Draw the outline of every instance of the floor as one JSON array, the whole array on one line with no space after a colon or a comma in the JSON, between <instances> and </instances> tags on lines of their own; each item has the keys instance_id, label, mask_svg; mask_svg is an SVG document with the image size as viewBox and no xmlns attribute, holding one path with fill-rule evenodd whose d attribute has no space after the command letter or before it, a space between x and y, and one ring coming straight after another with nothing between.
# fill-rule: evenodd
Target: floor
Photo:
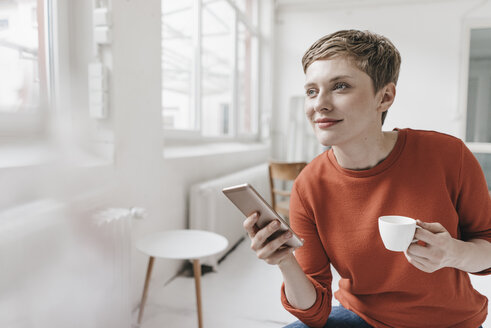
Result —
<instances>
[{"instance_id":1,"label":"floor","mask_svg":"<svg viewBox=\"0 0 491 328\"><path fill-rule=\"evenodd\" d=\"M280 301L280 288L282 280L280 271L275 267L258 260L250 249L247 242L242 242L218 267L218 271L208 273L202 276L203 324L206 328L223 328L227 327L242 328L274 328L282 327L296 319L282 308ZM166 286L158 286L159 282L153 280L150 289L143 319L140 328L160 328L164 327L183 328L198 327L196 309L194 279L190 277L179 276ZM489 276L478 277L470 275L474 285L482 294L491 299L491 282ZM491 327L491 318L488 318L482 327ZM337 286L339 278L335 273L333 286ZM338 305L337 301L333 299L333 304ZM134 317L135 323L137 314L135 310Z\"/></svg>"}]
</instances>

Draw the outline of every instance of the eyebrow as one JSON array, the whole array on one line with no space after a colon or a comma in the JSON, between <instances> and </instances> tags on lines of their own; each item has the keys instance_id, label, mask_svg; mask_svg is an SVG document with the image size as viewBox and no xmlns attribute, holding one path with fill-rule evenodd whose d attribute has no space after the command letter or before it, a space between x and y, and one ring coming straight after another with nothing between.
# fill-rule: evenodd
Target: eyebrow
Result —
<instances>
[{"instance_id":1,"label":"eyebrow","mask_svg":"<svg viewBox=\"0 0 491 328\"><path fill-rule=\"evenodd\" d=\"M334 77L329 80L329 83L331 83L338 80L348 78L354 78L350 75L339 75ZM304 88L306 89L311 86L316 85L316 83L311 82L304 84Z\"/></svg>"}]
</instances>

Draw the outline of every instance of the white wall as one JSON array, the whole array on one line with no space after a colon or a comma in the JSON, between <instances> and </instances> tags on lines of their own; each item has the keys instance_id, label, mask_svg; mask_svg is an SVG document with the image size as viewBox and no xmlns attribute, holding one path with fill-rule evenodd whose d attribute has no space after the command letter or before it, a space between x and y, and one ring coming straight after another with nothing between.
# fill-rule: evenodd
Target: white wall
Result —
<instances>
[{"instance_id":1,"label":"white wall","mask_svg":"<svg viewBox=\"0 0 491 328\"><path fill-rule=\"evenodd\" d=\"M275 97L273 135L273 157L284 158L287 136L287 107L292 96L303 94L304 75L302 70L301 59L305 50L320 37L341 29L356 29L369 30L387 36L401 52L402 60L396 99L388 114L384 127L388 130L395 127L437 130L463 138L464 129L463 116L459 108L459 82L461 78L462 34L464 21L478 17L487 19L491 23L491 5L477 0L469 1L422 1L391 5L385 0L385 4L366 6L361 5L340 7L321 6L319 1L310 7L303 4L281 7L277 10L276 30Z\"/></svg>"}]
</instances>

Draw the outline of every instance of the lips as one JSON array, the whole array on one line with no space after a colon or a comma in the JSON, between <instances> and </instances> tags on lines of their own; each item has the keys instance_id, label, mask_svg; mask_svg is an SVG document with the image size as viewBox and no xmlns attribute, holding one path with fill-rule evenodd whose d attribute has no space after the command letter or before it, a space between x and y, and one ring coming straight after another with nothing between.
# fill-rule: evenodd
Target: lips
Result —
<instances>
[{"instance_id":1,"label":"lips","mask_svg":"<svg viewBox=\"0 0 491 328\"><path fill-rule=\"evenodd\" d=\"M343 121L343 120L334 119L328 118L317 118L319 119L315 119L314 122L319 128L323 129L328 128Z\"/></svg>"}]
</instances>

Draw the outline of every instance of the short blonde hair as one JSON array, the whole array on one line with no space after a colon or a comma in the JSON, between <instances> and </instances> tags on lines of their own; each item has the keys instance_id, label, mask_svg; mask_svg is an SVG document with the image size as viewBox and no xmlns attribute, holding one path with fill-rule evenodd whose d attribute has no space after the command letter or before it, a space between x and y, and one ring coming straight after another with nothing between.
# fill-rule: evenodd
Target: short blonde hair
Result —
<instances>
[{"instance_id":1,"label":"short blonde hair","mask_svg":"<svg viewBox=\"0 0 491 328\"><path fill-rule=\"evenodd\" d=\"M310 64L317 60L332 58L338 56L344 56L353 61L358 68L370 76L373 83L375 93L390 82L397 84L401 61L401 57L399 52L388 38L368 31L350 30L342 30L323 37L316 41L305 53L302 59L302 64L305 73ZM384 122L387 112L382 112L382 124Z\"/></svg>"}]
</instances>

